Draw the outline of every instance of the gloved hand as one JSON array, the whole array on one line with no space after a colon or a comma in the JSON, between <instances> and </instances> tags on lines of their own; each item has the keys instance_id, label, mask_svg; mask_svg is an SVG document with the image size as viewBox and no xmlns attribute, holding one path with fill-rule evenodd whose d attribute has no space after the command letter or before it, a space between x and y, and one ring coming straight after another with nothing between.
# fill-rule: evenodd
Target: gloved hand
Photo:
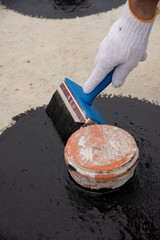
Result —
<instances>
[{"instance_id":1,"label":"gloved hand","mask_svg":"<svg viewBox=\"0 0 160 240\"><path fill-rule=\"evenodd\" d=\"M132 12L130 8L129 0L125 4L123 16L117 21L113 25L110 30L108 34L105 38L100 45L98 53L95 59L95 67L89 79L85 82L83 90L87 94L93 91L98 84L102 81L109 72L115 68L112 79L112 87L120 87L124 82L126 78L130 71L136 67L140 61L144 61L147 57L146 50L148 42L149 36L155 17L155 15L153 19L144 21L136 17Z\"/></svg>"}]
</instances>

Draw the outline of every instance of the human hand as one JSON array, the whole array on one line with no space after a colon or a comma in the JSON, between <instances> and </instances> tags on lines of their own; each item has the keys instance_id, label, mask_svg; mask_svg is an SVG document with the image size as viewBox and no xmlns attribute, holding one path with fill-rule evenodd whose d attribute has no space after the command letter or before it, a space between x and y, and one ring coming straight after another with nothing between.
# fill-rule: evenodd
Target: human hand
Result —
<instances>
[{"instance_id":1,"label":"human hand","mask_svg":"<svg viewBox=\"0 0 160 240\"><path fill-rule=\"evenodd\" d=\"M107 74L115 68L112 79L112 87L120 87L124 82L126 78L130 71L131 71L137 66L140 61L144 61L147 57L146 50L148 43L149 36L155 17L155 15L153 19L144 21L135 17L133 13L131 12L129 3L127 0L124 10L123 16L117 21L113 25L110 30L108 34L105 38L100 45L98 53L95 59L95 67L92 73L87 81L85 82L83 90L84 90L84 93L88 94L94 90L98 85L106 76Z\"/></svg>"}]
</instances>

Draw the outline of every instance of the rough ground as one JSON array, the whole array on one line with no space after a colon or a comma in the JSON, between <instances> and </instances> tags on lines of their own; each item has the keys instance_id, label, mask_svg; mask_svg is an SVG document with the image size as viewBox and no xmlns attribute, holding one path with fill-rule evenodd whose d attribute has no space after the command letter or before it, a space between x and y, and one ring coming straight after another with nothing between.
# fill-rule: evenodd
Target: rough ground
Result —
<instances>
[{"instance_id":1,"label":"rough ground","mask_svg":"<svg viewBox=\"0 0 160 240\"><path fill-rule=\"evenodd\" d=\"M29 109L44 105L48 103L53 93L66 76L82 86L92 71L94 60L99 44L109 30L111 26L121 15L123 10L123 6L108 12L93 15L81 18L57 20L50 19L34 18L28 16L24 16L14 11L5 9L4 6L0 5L0 47L1 45L0 55L0 133L12 122L12 117ZM159 57L160 49L160 32L159 27L160 15L158 15L151 33L148 49L148 58L146 62L140 64L135 70L130 73L124 86L118 89L114 89L109 86L104 92L108 94L128 96L136 97L140 99L144 98L152 102L153 101L160 105L160 77L159 73L160 65Z\"/></svg>"}]
</instances>

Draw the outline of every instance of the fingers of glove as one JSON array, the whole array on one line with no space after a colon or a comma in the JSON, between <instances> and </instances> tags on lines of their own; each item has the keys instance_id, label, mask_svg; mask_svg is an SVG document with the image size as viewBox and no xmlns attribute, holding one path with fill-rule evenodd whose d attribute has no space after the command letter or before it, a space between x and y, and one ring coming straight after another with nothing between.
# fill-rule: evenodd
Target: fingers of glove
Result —
<instances>
[{"instance_id":1,"label":"fingers of glove","mask_svg":"<svg viewBox=\"0 0 160 240\"><path fill-rule=\"evenodd\" d=\"M145 52L140 60L141 62L146 60L147 58L147 52Z\"/></svg>"},{"instance_id":2,"label":"fingers of glove","mask_svg":"<svg viewBox=\"0 0 160 240\"><path fill-rule=\"evenodd\" d=\"M95 58L94 63L95 68L98 62L99 57L99 53L98 53Z\"/></svg>"},{"instance_id":3,"label":"fingers of glove","mask_svg":"<svg viewBox=\"0 0 160 240\"><path fill-rule=\"evenodd\" d=\"M107 37L100 43L99 47L98 52L95 58L94 63L95 68L99 61L100 62L101 61L101 57L104 53L105 52L106 52L105 56L106 54L108 57L108 52L110 52L111 47L110 47L109 43L110 45L110 40L109 42Z\"/></svg>"},{"instance_id":4,"label":"fingers of glove","mask_svg":"<svg viewBox=\"0 0 160 240\"><path fill-rule=\"evenodd\" d=\"M128 68L127 64L125 63L123 64L122 64L116 67L116 69L114 71L112 79L112 87L118 88L118 87L122 86L125 80L129 73L133 68Z\"/></svg>"},{"instance_id":5,"label":"fingers of glove","mask_svg":"<svg viewBox=\"0 0 160 240\"><path fill-rule=\"evenodd\" d=\"M104 68L103 69L103 65L101 65L98 63L91 74L89 78L85 83L83 89L84 93L88 94L92 92L106 76L106 75L115 67L110 64Z\"/></svg>"}]
</instances>

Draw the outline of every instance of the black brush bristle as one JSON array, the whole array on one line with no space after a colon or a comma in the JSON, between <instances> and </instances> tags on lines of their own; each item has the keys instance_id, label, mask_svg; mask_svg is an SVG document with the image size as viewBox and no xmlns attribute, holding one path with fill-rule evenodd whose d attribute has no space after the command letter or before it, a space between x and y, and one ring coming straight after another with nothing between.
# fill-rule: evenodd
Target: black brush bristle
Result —
<instances>
[{"instance_id":1,"label":"black brush bristle","mask_svg":"<svg viewBox=\"0 0 160 240\"><path fill-rule=\"evenodd\" d=\"M46 109L46 111L49 117L51 118L56 129L64 144L66 144L67 141L70 136L81 127L85 124L83 123L75 122L65 104L58 91L57 89L56 91L53 95L51 100L48 105Z\"/></svg>"}]
</instances>

